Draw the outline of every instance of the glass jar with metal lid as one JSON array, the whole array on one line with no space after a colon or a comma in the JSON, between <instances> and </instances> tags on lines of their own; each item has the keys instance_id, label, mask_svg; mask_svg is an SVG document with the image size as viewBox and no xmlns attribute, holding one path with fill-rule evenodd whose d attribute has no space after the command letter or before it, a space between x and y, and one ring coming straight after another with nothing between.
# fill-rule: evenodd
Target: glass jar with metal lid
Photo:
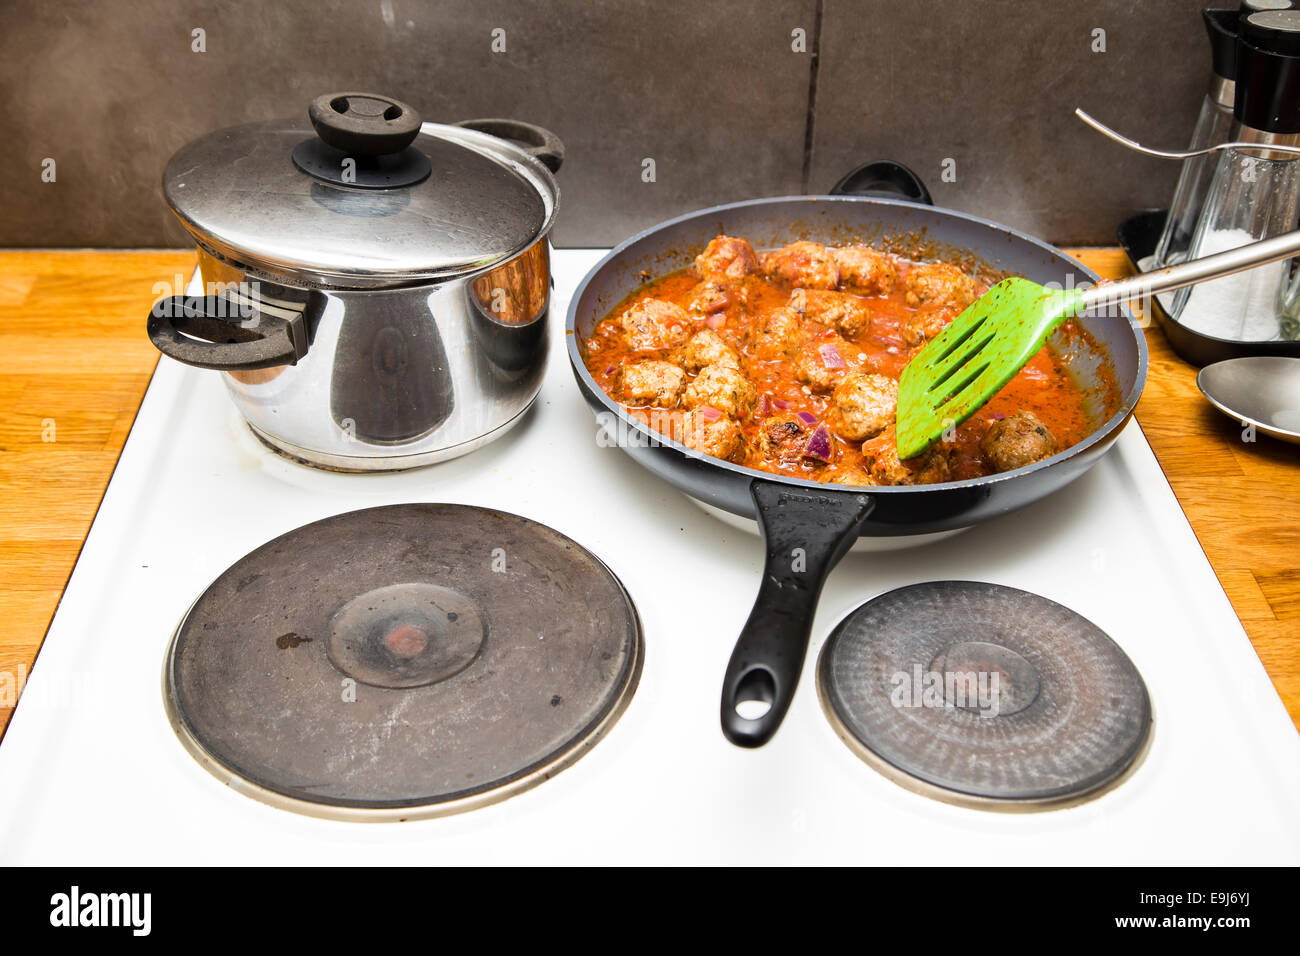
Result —
<instances>
[{"instance_id":1,"label":"glass jar with metal lid","mask_svg":"<svg viewBox=\"0 0 1300 956\"><path fill-rule=\"evenodd\" d=\"M269 121L220 130L190 143L174 154L163 174L163 196L197 243L203 296L171 296L156 303L147 319L150 338L162 353L187 364L222 371L230 394L254 432L274 448L310 464L341 470L392 470L423 465L466 453L495 438L520 419L537 394L545 366L550 282L548 236L558 208L559 190L552 175L563 160L563 147L553 133L515 120L477 120L448 125L423 123L412 106L378 94L347 92L318 97L303 120Z\"/></svg>"},{"instance_id":2,"label":"glass jar with metal lid","mask_svg":"<svg viewBox=\"0 0 1300 956\"><path fill-rule=\"evenodd\" d=\"M1300 145L1300 10L1264 10L1242 18L1237 47L1237 70L1232 141L1244 145L1223 151L1188 249L1188 259L1195 259L1293 231L1300 216L1300 161L1293 150ZM1294 338L1294 330L1283 321L1294 260L1207 282L1177 293L1165 309L1180 325L1199 334L1224 341L1260 343Z\"/></svg>"}]
</instances>

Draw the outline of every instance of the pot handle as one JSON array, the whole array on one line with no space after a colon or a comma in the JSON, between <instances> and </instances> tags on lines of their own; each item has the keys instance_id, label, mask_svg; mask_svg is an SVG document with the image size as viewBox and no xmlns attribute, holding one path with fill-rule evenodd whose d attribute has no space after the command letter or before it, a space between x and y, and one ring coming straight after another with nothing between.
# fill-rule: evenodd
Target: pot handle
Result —
<instances>
[{"instance_id":1,"label":"pot handle","mask_svg":"<svg viewBox=\"0 0 1300 956\"><path fill-rule=\"evenodd\" d=\"M763 574L758 596L736 644L725 673L721 701L721 727L728 740L741 747L759 747L768 741L779 727L789 707L802 672L814 614L825 579L855 541L862 526L876 505L870 495L805 489L756 478L749 489L756 504L766 552ZM769 704L767 711L749 719L738 712L738 705L753 701Z\"/></svg>"},{"instance_id":2,"label":"pot handle","mask_svg":"<svg viewBox=\"0 0 1300 956\"><path fill-rule=\"evenodd\" d=\"M558 172L565 157L565 148L558 136L542 127L514 119L494 118L462 120L452 125L477 131L511 141L542 163L553 173Z\"/></svg>"},{"instance_id":3,"label":"pot handle","mask_svg":"<svg viewBox=\"0 0 1300 956\"><path fill-rule=\"evenodd\" d=\"M286 319L257 310L226 297L214 296L167 296L154 304L147 317L147 330L150 340L160 352L187 365L224 371L251 370L294 364L306 354L306 336L302 314Z\"/></svg>"},{"instance_id":4,"label":"pot handle","mask_svg":"<svg viewBox=\"0 0 1300 956\"><path fill-rule=\"evenodd\" d=\"M830 191L832 195L856 195L896 199L900 198L924 205L933 205L933 201L927 188L919 176L904 164L889 160L876 160L861 165L843 177Z\"/></svg>"}]
</instances>

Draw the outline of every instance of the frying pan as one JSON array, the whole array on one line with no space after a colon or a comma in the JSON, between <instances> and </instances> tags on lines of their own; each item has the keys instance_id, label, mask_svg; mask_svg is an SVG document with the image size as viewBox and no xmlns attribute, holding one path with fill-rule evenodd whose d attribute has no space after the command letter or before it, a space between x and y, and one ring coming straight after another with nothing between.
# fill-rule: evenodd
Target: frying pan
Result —
<instances>
[{"instance_id":1,"label":"frying pan","mask_svg":"<svg viewBox=\"0 0 1300 956\"><path fill-rule=\"evenodd\" d=\"M569 308L566 328L569 357L581 392L607 431L617 431L620 445L642 466L707 506L759 522L767 555L759 593L725 672L721 706L722 730L731 743L759 747L773 736L790 705L803 666L814 613L825 578L858 538L913 536L955 530L1013 511L1062 488L1092 467L1113 444L1132 415L1146 378L1148 361L1144 335L1128 310L1083 314L1078 321L1089 335L1070 339L1058 333L1049 344L1065 355L1086 396L1086 410L1095 426L1087 438L1052 457L1017 470L981 478L920 486L885 486L853 489L767 473L704 455L670 439L632 417L594 382L578 349L600 319L648 278L688 266L709 240L720 233L745 237L762 250L804 238L833 244L861 240L927 257L976 260L993 273L1016 273L1041 283L1095 283L1099 277L1078 261L1030 235L986 219L913 201L880 198L881 189L928 200L928 196L905 166L895 175L872 175L887 163L870 164L845 177L838 189L866 182L872 196L838 194L761 199L717 206L674 218L628 239L598 263L579 286ZM736 706L753 700L768 706L758 717L739 713ZM1107 377L1119 390L1118 407L1105 401Z\"/></svg>"}]
</instances>

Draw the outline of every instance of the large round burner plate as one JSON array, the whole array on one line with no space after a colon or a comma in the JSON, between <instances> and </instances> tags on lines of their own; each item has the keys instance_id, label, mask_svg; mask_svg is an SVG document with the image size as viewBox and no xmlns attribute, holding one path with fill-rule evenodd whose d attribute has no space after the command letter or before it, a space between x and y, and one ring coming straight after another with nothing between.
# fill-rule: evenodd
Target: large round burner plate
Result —
<instances>
[{"instance_id":1,"label":"large round burner plate","mask_svg":"<svg viewBox=\"0 0 1300 956\"><path fill-rule=\"evenodd\" d=\"M292 810L347 819L404 819L455 812L494 802L547 779L581 755L618 719L635 689L642 661L642 637L636 611L619 582L599 560L571 540L544 525L498 511L456 505L418 504L373 508L332 517L287 533L258 549L222 574L193 605L174 637L164 673L167 710L180 739L200 762L234 788Z\"/></svg>"},{"instance_id":2,"label":"large round burner plate","mask_svg":"<svg viewBox=\"0 0 1300 956\"><path fill-rule=\"evenodd\" d=\"M1092 623L1065 607L1031 593L983 582L940 581L899 588L860 606L836 627L822 650L818 666L818 688L823 707L838 735L863 759L909 789L953 803L995 809L1040 809L1066 805L1097 794L1118 781L1143 753L1153 721L1149 697L1140 675L1123 651Z\"/></svg>"}]
</instances>

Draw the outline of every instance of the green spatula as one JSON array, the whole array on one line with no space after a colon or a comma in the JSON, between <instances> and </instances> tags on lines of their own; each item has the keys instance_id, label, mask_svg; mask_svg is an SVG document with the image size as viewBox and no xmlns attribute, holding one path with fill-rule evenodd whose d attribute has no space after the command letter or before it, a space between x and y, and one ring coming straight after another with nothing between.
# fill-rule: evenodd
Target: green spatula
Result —
<instances>
[{"instance_id":1,"label":"green spatula","mask_svg":"<svg viewBox=\"0 0 1300 956\"><path fill-rule=\"evenodd\" d=\"M1299 230L1175 266L1084 289L1053 290L1026 279L1012 277L998 283L962 313L918 353L902 371L898 396L896 437L899 459L921 455L946 433L976 412L1028 363L1060 324L1073 316L1102 307L1117 308L1127 301L1215 279L1300 254Z\"/></svg>"}]
</instances>

